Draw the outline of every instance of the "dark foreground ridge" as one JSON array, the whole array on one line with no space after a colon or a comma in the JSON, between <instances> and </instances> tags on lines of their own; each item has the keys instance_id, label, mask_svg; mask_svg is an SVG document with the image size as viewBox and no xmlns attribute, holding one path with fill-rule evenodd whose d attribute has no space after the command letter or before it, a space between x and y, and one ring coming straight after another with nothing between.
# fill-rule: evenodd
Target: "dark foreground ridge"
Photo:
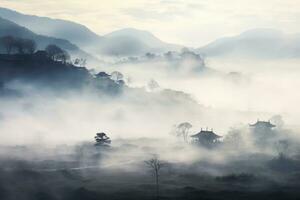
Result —
<instances>
[{"instance_id":1,"label":"dark foreground ridge","mask_svg":"<svg viewBox=\"0 0 300 200\"><path fill-rule=\"evenodd\" d=\"M27 84L45 89L52 89L57 92L71 89L78 90L84 89L86 87L93 87L100 91L103 91L107 94L117 94L121 92L124 85L123 81L115 81L111 79L109 75L105 76L95 76L92 74L84 67L75 66L70 62L66 62L59 60L54 60L49 57L45 51L38 51L32 54L0 54L0 82L2 86L2 91L7 85L16 84Z\"/></svg>"}]
</instances>

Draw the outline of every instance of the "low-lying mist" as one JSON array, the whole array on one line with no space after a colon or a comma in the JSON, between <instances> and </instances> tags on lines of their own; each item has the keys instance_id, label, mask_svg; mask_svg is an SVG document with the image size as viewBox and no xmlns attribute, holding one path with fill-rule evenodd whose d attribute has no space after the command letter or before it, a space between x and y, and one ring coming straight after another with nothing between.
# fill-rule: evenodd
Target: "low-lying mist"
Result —
<instances>
[{"instance_id":1,"label":"low-lying mist","mask_svg":"<svg viewBox=\"0 0 300 200\"><path fill-rule=\"evenodd\" d=\"M107 69L113 71L117 70L125 74L129 81L129 85L140 87L147 86L150 80L155 80L161 88L168 88L185 92L191 95L200 104L209 107L217 109L262 113L270 113L270 115L278 114L283 115L289 125L297 126L297 120L299 113L298 104L300 96L297 94L296 89L300 84L298 78L300 72L298 68L300 61L299 59L287 59L269 60L251 59L252 60L243 59L209 58L205 60L205 70L195 71L191 70L191 66L197 67L201 69L200 65L191 65L189 62L181 63L180 68L174 67L173 63L160 61L134 62L116 65L112 65ZM257 118L264 118L264 115L258 115Z\"/></svg>"},{"instance_id":2,"label":"low-lying mist","mask_svg":"<svg viewBox=\"0 0 300 200\"><path fill-rule=\"evenodd\" d=\"M283 65L284 61L272 62L253 61L253 71L241 63L231 63L227 60L208 60L204 63L182 61L173 68L172 62L156 61L118 63L105 68L100 67L90 71L86 79L88 83L83 85L80 89L57 86L60 82L54 87L45 87L34 82L21 80L5 83L5 88L16 91L18 95L0 96L0 129L1 135L0 150L0 177L9 182L18 182L14 188L0 183L0 196L9 199L18 199L24 190L27 196L23 199L31 199L33 195L41 195L50 199L92 199L104 195L117 195L116 199L122 198L122 192L134 191L131 197L137 195L136 199L147 196L152 199L153 183L151 171L144 162L154 157L159 159L163 164L160 174L161 195L170 198L174 195L197 195L200 188L210 191L226 191L237 190L245 192L273 191L275 186L287 185L292 188L299 187L294 177L299 177L299 161L298 110L297 101L299 97L295 89L300 83L297 79L298 74L297 61L286 61L287 68ZM212 146L208 147L197 144L190 136L202 130L211 131L222 137ZM269 121L276 126L270 130L260 130L258 134L249 126L258 120ZM111 139L111 144L106 146L96 146L94 136L100 132L105 132ZM99 76L98 71L112 72L117 71L122 72L124 83L111 80L103 73ZM192 125L188 131L187 141L177 134L178 125L183 122L188 122ZM105 87L114 87L116 83L119 88L113 94L107 93ZM28 180L38 185L38 190L23 183ZM107 84L103 89L101 84ZM50 185L51 191L46 190Z\"/></svg>"}]
</instances>

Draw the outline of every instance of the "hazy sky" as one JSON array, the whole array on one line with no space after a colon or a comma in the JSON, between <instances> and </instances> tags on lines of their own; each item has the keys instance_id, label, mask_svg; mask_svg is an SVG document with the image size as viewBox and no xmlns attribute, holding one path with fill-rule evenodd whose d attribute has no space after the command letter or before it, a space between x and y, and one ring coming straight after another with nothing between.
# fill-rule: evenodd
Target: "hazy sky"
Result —
<instances>
[{"instance_id":1,"label":"hazy sky","mask_svg":"<svg viewBox=\"0 0 300 200\"><path fill-rule=\"evenodd\" d=\"M99 34L104 34L120 28L133 27L150 31L163 40L169 42L182 44L192 46L201 46L219 37L237 34L248 29L257 28L274 28L282 30L286 32L300 32L300 0L0 0L0 6L17 10L25 13L64 19L75 21L83 24Z\"/></svg>"}]
</instances>

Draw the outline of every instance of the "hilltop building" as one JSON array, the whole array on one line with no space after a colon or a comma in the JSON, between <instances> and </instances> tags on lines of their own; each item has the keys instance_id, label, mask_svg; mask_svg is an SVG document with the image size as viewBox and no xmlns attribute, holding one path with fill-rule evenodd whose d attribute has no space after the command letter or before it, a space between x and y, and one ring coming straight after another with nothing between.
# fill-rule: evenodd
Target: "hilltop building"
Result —
<instances>
[{"instance_id":1,"label":"hilltop building","mask_svg":"<svg viewBox=\"0 0 300 200\"><path fill-rule=\"evenodd\" d=\"M273 124L269 121L261 121L257 120L257 122L253 124L249 124L249 125L251 128L262 129L271 129L277 126Z\"/></svg>"},{"instance_id":2,"label":"hilltop building","mask_svg":"<svg viewBox=\"0 0 300 200\"><path fill-rule=\"evenodd\" d=\"M264 148L265 147L269 144L271 144L273 139L274 139L274 136L276 136L276 132L272 129L276 127L277 126L268 121L263 121L257 120L257 122L253 124L249 124L250 130L254 139L254 141L256 145Z\"/></svg>"},{"instance_id":3,"label":"hilltop building","mask_svg":"<svg viewBox=\"0 0 300 200\"><path fill-rule=\"evenodd\" d=\"M221 136L220 136L213 132L213 129L209 130L205 129L207 130L200 129L202 130L198 133L194 135L190 136L192 138L192 142L198 144L199 144L206 147L214 147L215 145L220 143L219 139L223 137Z\"/></svg>"}]
</instances>

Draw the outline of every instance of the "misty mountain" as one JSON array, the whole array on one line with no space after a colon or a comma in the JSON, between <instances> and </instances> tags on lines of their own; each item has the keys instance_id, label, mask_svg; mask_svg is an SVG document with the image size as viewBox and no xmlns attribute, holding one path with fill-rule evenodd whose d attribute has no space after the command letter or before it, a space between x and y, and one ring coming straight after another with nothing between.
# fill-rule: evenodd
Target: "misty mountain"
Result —
<instances>
[{"instance_id":1,"label":"misty mountain","mask_svg":"<svg viewBox=\"0 0 300 200\"><path fill-rule=\"evenodd\" d=\"M57 19L53 19L46 17L41 17L33 15L28 15L17 12L16 11L4 8L0 8L0 17L7 19L23 26L31 30L36 33L47 36L59 38L66 39L70 41L78 46L83 47L87 44L92 43L99 40L101 37L94 33L86 27L80 24L73 22L65 20Z\"/></svg>"},{"instance_id":2,"label":"misty mountain","mask_svg":"<svg viewBox=\"0 0 300 200\"><path fill-rule=\"evenodd\" d=\"M217 39L217 40L201 48L197 49L197 52L205 54L207 56L224 57L228 56L243 57L250 57L263 59L272 58L289 58L296 57L300 56L300 34L285 34L277 30L271 29L254 29L241 33L240 35L229 37Z\"/></svg>"},{"instance_id":3,"label":"misty mountain","mask_svg":"<svg viewBox=\"0 0 300 200\"><path fill-rule=\"evenodd\" d=\"M88 55L88 54L81 50L75 45L66 40L36 34L30 30L15 23L0 17L0 37L10 35L16 37L31 39L35 41L37 45L37 49L44 49L47 45L52 44L54 44L65 50L66 50L72 55L87 58L88 58L92 57Z\"/></svg>"},{"instance_id":4,"label":"misty mountain","mask_svg":"<svg viewBox=\"0 0 300 200\"><path fill-rule=\"evenodd\" d=\"M70 21L37 16L24 14L5 8L0 8L0 16L23 26L39 34L65 39L75 44L86 51L95 55L120 56L142 55L148 52L156 53L160 53L172 50L178 50L182 48L182 46L165 43L157 38L149 32L131 28L127 28L115 31L104 36L100 36L93 32L83 25Z\"/></svg>"},{"instance_id":5,"label":"misty mountain","mask_svg":"<svg viewBox=\"0 0 300 200\"><path fill-rule=\"evenodd\" d=\"M166 43L162 41L149 32L132 28L127 28L125 29L118 30L103 36L103 38L100 43L101 49L101 53L108 55L142 55L148 52L159 53L166 52L172 50L176 51L182 48L182 46L171 44Z\"/></svg>"}]
</instances>

